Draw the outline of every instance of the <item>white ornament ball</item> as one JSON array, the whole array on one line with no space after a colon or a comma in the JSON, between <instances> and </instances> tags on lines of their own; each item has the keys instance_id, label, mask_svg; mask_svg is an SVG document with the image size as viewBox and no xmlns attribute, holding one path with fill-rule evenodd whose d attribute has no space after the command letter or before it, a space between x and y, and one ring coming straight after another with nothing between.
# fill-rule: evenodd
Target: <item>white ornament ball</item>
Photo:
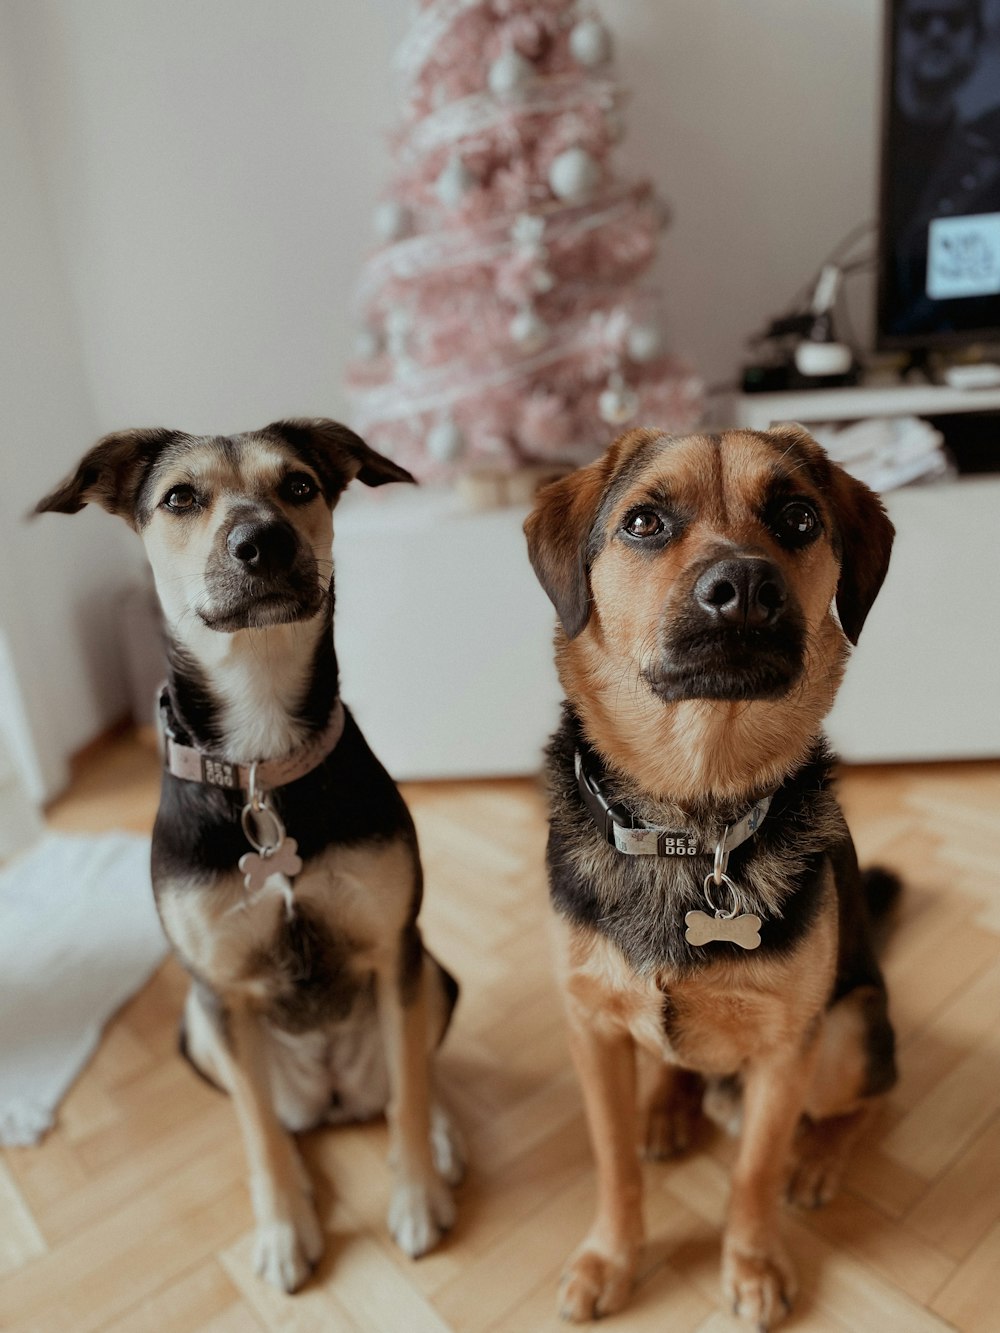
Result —
<instances>
[{"instance_id":1,"label":"white ornament ball","mask_svg":"<svg viewBox=\"0 0 1000 1333\"><path fill-rule=\"evenodd\" d=\"M386 243L400 239L410 232L412 222L410 211L407 206L395 200L386 200L376 207L373 217L374 230L378 239Z\"/></svg>"},{"instance_id":2,"label":"white ornament ball","mask_svg":"<svg viewBox=\"0 0 1000 1333\"><path fill-rule=\"evenodd\" d=\"M465 439L460 429L451 418L447 418L434 425L428 433L426 440L427 451L431 458L440 463L451 462L461 455L465 448Z\"/></svg>"},{"instance_id":3,"label":"white ornament ball","mask_svg":"<svg viewBox=\"0 0 1000 1333\"><path fill-rule=\"evenodd\" d=\"M665 343L663 331L657 324L639 324L631 327L628 331L626 339L626 347L629 360L638 363L647 363L656 360L663 352Z\"/></svg>"},{"instance_id":4,"label":"white ornament ball","mask_svg":"<svg viewBox=\"0 0 1000 1333\"><path fill-rule=\"evenodd\" d=\"M438 176L434 187L436 195L446 208L457 208L471 189L477 184L477 179L459 156L453 156Z\"/></svg>"},{"instance_id":5,"label":"white ornament ball","mask_svg":"<svg viewBox=\"0 0 1000 1333\"><path fill-rule=\"evenodd\" d=\"M611 425L623 425L635 416L639 407L639 399L637 394L619 378L614 378L599 396L598 410L602 420Z\"/></svg>"},{"instance_id":6,"label":"white ornament ball","mask_svg":"<svg viewBox=\"0 0 1000 1333\"><path fill-rule=\"evenodd\" d=\"M595 193L601 178L601 167L588 151L579 147L573 147L559 154L553 161L549 170L549 183L553 193L560 200L571 203L584 203Z\"/></svg>"},{"instance_id":7,"label":"white ornament ball","mask_svg":"<svg viewBox=\"0 0 1000 1333\"><path fill-rule=\"evenodd\" d=\"M547 293L555 287L556 283L556 278L551 272L544 268L540 267L532 270L530 277L531 284L534 291L541 294Z\"/></svg>"},{"instance_id":8,"label":"white ornament ball","mask_svg":"<svg viewBox=\"0 0 1000 1333\"><path fill-rule=\"evenodd\" d=\"M605 63L611 58L612 50L611 34L605 25L597 18L586 18L575 24L570 33L569 40L570 51L574 59L585 68L595 68Z\"/></svg>"},{"instance_id":9,"label":"white ornament ball","mask_svg":"<svg viewBox=\"0 0 1000 1333\"><path fill-rule=\"evenodd\" d=\"M489 90L496 96L502 98L513 96L524 90L534 77L535 71L532 63L513 49L507 49L490 66L487 78Z\"/></svg>"},{"instance_id":10,"label":"white ornament ball","mask_svg":"<svg viewBox=\"0 0 1000 1333\"><path fill-rule=\"evenodd\" d=\"M354 353L360 360L373 360L383 350L383 339L377 330L370 328L363 328L357 334L354 341Z\"/></svg>"},{"instance_id":11,"label":"white ornament ball","mask_svg":"<svg viewBox=\"0 0 1000 1333\"><path fill-rule=\"evenodd\" d=\"M530 306L518 312L511 321L509 327L510 336L522 351L529 353L538 351L548 342L550 335L550 328Z\"/></svg>"}]
</instances>

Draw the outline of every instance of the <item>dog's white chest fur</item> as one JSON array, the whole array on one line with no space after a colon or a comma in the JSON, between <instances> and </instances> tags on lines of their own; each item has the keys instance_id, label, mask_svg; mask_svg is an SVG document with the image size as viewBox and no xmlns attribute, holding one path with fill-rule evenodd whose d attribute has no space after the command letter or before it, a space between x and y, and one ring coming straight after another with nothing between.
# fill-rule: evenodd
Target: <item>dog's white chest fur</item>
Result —
<instances>
[{"instance_id":1,"label":"dog's white chest fur","mask_svg":"<svg viewBox=\"0 0 1000 1333\"><path fill-rule=\"evenodd\" d=\"M248 763L258 759L285 755L301 744L305 737L304 725L296 721L296 712L307 689L315 631L308 625L293 624L223 636L206 629L190 631L188 636L204 670L210 675L213 692L221 705L220 726L226 738L226 757L233 762Z\"/></svg>"}]
</instances>

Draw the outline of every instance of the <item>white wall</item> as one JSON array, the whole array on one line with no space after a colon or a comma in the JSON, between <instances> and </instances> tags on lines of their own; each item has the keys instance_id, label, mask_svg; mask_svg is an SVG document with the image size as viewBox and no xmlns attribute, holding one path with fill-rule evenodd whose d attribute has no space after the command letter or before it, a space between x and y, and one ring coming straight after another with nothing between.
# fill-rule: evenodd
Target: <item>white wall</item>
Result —
<instances>
[{"instance_id":1,"label":"white wall","mask_svg":"<svg viewBox=\"0 0 1000 1333\"><path fill-rule=\"evenodd\" d=\"M802 285L815 275L826 254L857 224L876 217L882 4L874 0L601 0L600 8L616 32L619 68L635 96L628 110L627 160L657 181L674 209L674 224L666 234L660 265L674 345L692 358L711 384L729 380L740 365L746 338L785 308ZM860 334L871 316L870 279L851 280L852 316Z\"/></svg>"},{"instance_id":2,"label":"white wall","mask_svg":"<svg viewBox=\"0 0 1000 1333\"><path fill-rule=\"evenodd\" d=\"M14 55L7 28L8 13L0 7L0 170L5 186L0 218L0 309L4 323L0 343L0 399L2 406L0 513L0 730L27 788L36 798L55 792L66 778L65 756L79 748L121 710L121 676L114 632L114 596L136 562L124 532L109 519L87 514L74 521L54 518L27 523L25 515L97 434L97 421L79 351L78 329L53 234L44 186L14 88Z\"/></svg>"},{"instance_id":3,"label":"white wall","mask_svg":"<svg viewBox=\"0 0 1000 1333\"><path fill-rule=\"evenodd\" d=\"M20 529L10 516L54 480L98 433L133 423L229 431L287 414L340 412L340 377L352 340L351 291L389 155L383 136L397 114L388 61L409 13L403 0L4 0L0 13L5 131L0 146L0 177L20 184L0 236L5 277L3 370L14 383L5 397L7 478L0 553L18 572L0 591L0 629L7 633L39 726L67 751L113 716L120 689L109 630L115 590L136 568L136 550L106 516L90 513ZM746 336L783 307L840 237L874 210L879 1L852 0L603 0L600 7L616 34L619 76L631 91L625 161L657 180L676 214L660 265L674 344L714 383L734 374ZM58 763L49 762L48 790L58 779Z\"/></svg>"},{"instance_id":4,"label":"white wall","mask_svg":"<svg viewBox=\"0 0 1000 1333\"><path fill-rule=\"evenodd\" d=\"M83 355L101 429L137 424L230 431L289 414L339 410L340 372L351 342L350 295L385 158L379 135L394 109L386 91L388 60L402 16L396 5L359 0L169 0L6 0L19 55L21 97L31 119L50 193L54 223L80 320Z\"/></svg>"}]
</instances>

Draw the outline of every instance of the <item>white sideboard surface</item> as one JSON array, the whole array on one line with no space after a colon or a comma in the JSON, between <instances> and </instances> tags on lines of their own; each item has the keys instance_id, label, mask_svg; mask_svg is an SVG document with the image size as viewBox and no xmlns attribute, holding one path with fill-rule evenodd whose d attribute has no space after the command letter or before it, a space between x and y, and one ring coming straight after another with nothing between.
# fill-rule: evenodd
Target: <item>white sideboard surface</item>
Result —
<instances>
[{"instance_id":1,"label":"white sideboard surface","mask_svg":"<svg viewBox=\"0 0 1000 1333\"><path fill-rule=\"evenodd\" d=\"M356 486L345 495L334 516L336 587L335 637L344 701L353 711L375 753L397 780L527 775L541 771L543 745L558 721L561 693L553 662L554 610L530 569L522 527L527 506L476 513L464 512L455 492L427 487L393 486L371 491Z\"/></svg>"}]
</instances>

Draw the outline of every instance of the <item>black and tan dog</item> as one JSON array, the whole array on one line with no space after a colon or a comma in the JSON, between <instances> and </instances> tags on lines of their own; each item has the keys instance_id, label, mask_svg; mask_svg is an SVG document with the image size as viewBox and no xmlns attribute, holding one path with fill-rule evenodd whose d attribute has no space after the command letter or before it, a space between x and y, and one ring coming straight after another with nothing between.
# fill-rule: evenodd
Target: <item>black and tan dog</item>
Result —
<instances>
[{"instance_id":1,"label":"black and tan dog","mask_svg":"<svg viewBox=\"0 0 1000 1333\"><path fill-rule=\"evenodd\" d=\"M598 462L542 490L525 528L533 567L559 613L556 658L568 702L548 752L551 816L548 864L572 1051L582 1086L598 1173L598 1210L592 1229L568 1263L559 1297L563 1316L580 1321L619 1309L629 1296L643 1235L640 1168L636 1150L635 1048L652 1052L658 1074L646 1139L653 1156L685 1147L703 1103L740 1113L742 1132L723 1247L723 1287L734 1310L764 1328L779 1320L794 1298L793 1273L779 1235L779 1208L786 1181L795 1200L814 1206L830 1197L872 1099L894 1083L893 1036L872 939L873 920L898 887L887 873L860 875L850 835L831 789L831 759L819 729L888 567L893 530L876 496L833 464L802 427L675 438L649 429L623 435Z\"/></svg>"},{"instance_id":2,"label":"black and tan dog","mask_svg":"<svg viewBox=\"0 0 1000 1333\"><path fill-rule=\"evenodd\" d=\"M423 946L417 922L423 884L413 823L400 794L340 702L333 639L332 509L352 478L371 486L413 478L334 421L281 421L256 432L227 437L193 437L171 430L129 431L104 437L37 510L75 513L91 501L124 518L144 540L166 619L171 678L163 702L166 761L152 856L154 890L165 932L193 980L185 1010L183 1046L198 1070L232 1095L245 1142L257 1228L255 1262L262 1276L284 1290L296 1290L319 1258L323 1243L308 1181L291 1134L321 1124L389 1114L394 1178L388 1221L397 1243L414 1258L434 1246L455 1215L448 1185L461 1175L460 1150L432 1088L431 1054L445 1032L458 988Z\"/></svg>"}]
</instances>

